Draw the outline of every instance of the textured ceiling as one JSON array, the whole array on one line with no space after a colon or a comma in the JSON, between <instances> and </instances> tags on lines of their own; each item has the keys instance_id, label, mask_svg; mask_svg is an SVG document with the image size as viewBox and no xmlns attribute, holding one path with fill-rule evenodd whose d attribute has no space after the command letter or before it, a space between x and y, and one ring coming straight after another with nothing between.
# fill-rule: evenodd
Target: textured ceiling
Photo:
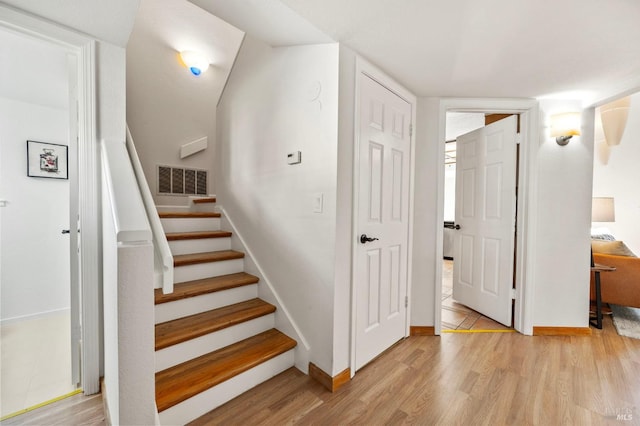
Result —
<instances>
[{"instance_id":1,"label":"textured ceiling","mask_svg":"<svg viewBox=\"0 0 640 426\"><path fill-rule=\"evenodd\" d=\"M640 84L640 0L558 0L550 1L528 0L509 1L499 0L262 0L191 0L244 30L258 36L273 45L300 44L327 41L317 34L319 30L331 39L345 44L386 71L419 96L496 97L543 97L572 92L564 95L589 101L598 100ZM281 2L297 14L276 6ZM297 28L288 35L282 29Z\"/></svg>"}]
</instances>

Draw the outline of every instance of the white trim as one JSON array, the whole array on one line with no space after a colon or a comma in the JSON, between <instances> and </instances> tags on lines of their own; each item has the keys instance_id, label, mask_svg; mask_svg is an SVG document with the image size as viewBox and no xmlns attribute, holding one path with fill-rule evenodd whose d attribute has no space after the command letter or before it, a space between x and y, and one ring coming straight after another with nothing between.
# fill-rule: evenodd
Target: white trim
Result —
<instances>
[{"instance_id":1,"label":"white trim","mask_svg":"<svg viewBox=\"0 0 640 426\"><path fill-rule=\"evenodd\" d=\"M78 161L80 217L82 221L81 226L80 241L82 265L81 269L82 307L83 324L82 333L82 388L87 395L99 392L100 348L100 323L99 292L100 288L99 225L98 196L100 192L98 185L98 171L96 139L95 40L89 37L72 30L4 5L0 5L0 26L20 34L51 42L67 49L78 58L78 100L79 126Z\"/></svg>"},{"instance_id":2,"label":"white trim","mask_svg":"<svg viewBox=\"0 0 640 426\"><path fill-rule=\"evenodd\" d=\"M417 97L379 68L359 56L356 55L355 75L354 129L353 168L352 217L352 241L357 241L358 235L358 211L360 156L359 152L360 140L360 128L359 124L360 110L360 74L366 75L407 102L411 105L410 167L409 176L409 201L407 267L407 284L406 295L408 302L405 314L405 337L409 336L410 332L413 246L414 199L415 177L415 157L416 119ZM356 319L357 305L355 283L357 279L355 267L357 244L352 244L351 253L351 326L350 353L350 372L352 379L355 374L356 358Z\"/></svg>"},{"instance_id":3,"label":"white trim","mask_svg":"<svg viewBox=\"0 0 640 426\"><path fill-rule=\"evenodd\" d=\"M533 335L533 297L535 285L535 247L537 212L537 184L539 125L539 108L537 100L527 99L482 99L453 98L449 99L440 99L438 141L445 141L446 127L446 111L469 112L520 113L522 141L520 158L518 207L518 234L516 242L517 251L516 264L516 299L514 315L514 328L522 334ZM444 209L444 143L438 143L439 166L438 171L437 230L436 235L435 296L435 334L441 334L441 299L443 232L442 228Z\"/></svg>"}]
</instances>

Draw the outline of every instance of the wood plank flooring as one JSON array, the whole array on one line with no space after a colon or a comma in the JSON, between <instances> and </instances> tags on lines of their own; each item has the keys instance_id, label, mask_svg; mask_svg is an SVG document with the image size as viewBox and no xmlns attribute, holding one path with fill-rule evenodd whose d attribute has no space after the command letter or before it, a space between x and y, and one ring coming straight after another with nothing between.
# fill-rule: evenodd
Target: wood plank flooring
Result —
<instances>
[{"instance_id":1,"label":"wood plank flooring","mask_svg":"<svg viewBox=\"0 0 640 426\"><path fill-rule=\"evenodd\" d=\"M2 426L25 425L88 425L101 426L106 425L102 398L101 394L86 396L78 394L26 413L0 422Z\"/></svg>"},{"instance_id":2,"label":"wood plank flooring","mask_svg":"<svg viewBox=\"0 0 640 426\"><path fill-rule=\"evenodd\" d=\"M185 240L200 239L221 238L225 238L230 237L233 233L226 231L198 231L196 232L183 232L167 233L166 237L168 241L176 241Z\"/></svg>"},{"instance_id":3,"label":"wood plank flooring","mask_svg":"<svg viewBox=\"0 0 640 426\"><path fill-rule=\"evenodd\" d=\"M220 251L188 254L178 255L174 256L174 267L187 266L196 264L214 262L244 258L244 253L231 250L222 250Z\"/></svg>"},{"instance_id":4,"label":"wood plank flooring","mask_svg":"<svg viewBox=\"0 0 640 426\"><path fill-rule=\"evenodd\" d=\"M221 217L221 214L216 212L193 212L190 211L186 212L158 212L160 218L167 218L165 219L174 218L217 218Z\"/></svg>"},{"instance_id":5,"label":"wood plank flooring","mask_svg":"<svg viewBox=\"0 0 640 426\"><path fill-rule=\"evenodd\" d=\"M446 334L439 337L412 337L399 343L356 374L353 380L335 393L330 393L307 376L293 368L246 393L191 423L195 425L233 424L254 425L288 424L292 423L330 425L355 424L379 425L408 424L513 425L517 424L560 425L640 424L640 340L618 336L610 318L606 316L604 330L593 330L593 336L524 336L516 333ZM627 421L615 421L619 414L626 415Z\"/></svg>"},{"instance_id":6,"label":"wood plank flooring","mask_svg":"<svg viewBox=\"0 0 640 426\"><path fill-rule=\"evenodd\" d=\"M259 279L258 277L242 272L239 273L207 278L181 283L174 284L174 293L162 294L162 289L154 289L155 304L167 303L172 301L184 299L201 295L243 286L258 283Z\"/></svg>"},{"instance_id":7,"label":"wood plank flooring","mask_svg":"<svg viewBox=\"0 0 640 426\"><path fill-rule=\"evenodd\" d=\"M193 425L235 424L250 425L276 425L293 423L326 425L359 424L381 425L411 424L518 425L525 424L548 425L640 425L640 340L618 336L609 316L606 316L603 330L593 329L593 336L523 336L515 333L477 334L446 334L440 337L412 337L399 343L356 374L353 380L334 394L294 368L264 383L195 421ZM34 424L105 424L100 402L86 411L79 406L61 407L72 398L5 421L1 425Z\"/></svg>"}]
</instances>

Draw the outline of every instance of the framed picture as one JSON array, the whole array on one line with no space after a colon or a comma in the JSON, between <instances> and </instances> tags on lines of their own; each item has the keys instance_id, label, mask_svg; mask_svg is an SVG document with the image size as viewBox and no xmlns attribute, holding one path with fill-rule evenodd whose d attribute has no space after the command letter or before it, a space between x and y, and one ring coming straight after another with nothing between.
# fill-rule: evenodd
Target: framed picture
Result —
<instances>
[{"instance_id":1,"label":"framed picture","mask_svg":"<svg viewBox=\"0 0 640 426\"><path fill-rule=\"evenodd\" d=\"M27 143L27 175L30 177L35 177L61 179L68 179L68 148L66 145L54 144L28 140Z\"/></svg>"}]
</instances>

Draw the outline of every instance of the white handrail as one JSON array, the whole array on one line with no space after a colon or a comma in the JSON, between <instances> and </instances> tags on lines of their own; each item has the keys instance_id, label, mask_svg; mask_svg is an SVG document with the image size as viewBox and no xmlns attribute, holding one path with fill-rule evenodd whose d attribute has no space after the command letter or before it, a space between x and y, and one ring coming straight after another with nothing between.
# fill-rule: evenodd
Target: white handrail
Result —
<instances>
[{"instance_id":1,"label":"white handrail","mask_svg":"<svg viewBox=\"0 0 640 426\"><path fill-rule=\"evenodd\" d=\"M129 157L123 143L108 143L102 142L102 156L105 187L110 204L110 211L113 221L116 239L117 243L138 242L151 242L152 234L149 223L145 214L140 194L135 183L135 176L130 166Z\"/></svg>"},{"instance_id":2,"label":"white handrail","mask_svg":"<svg viewBox=\"0 0 640 426\"><path fill-rule=\"evenodd\" d=\"M161 281L160 286L165 294L173 292L173 278L174 274L173 265L173 257L156 208L155 204L141 165L128 125L127 130L126 144L134 171L142 197L153 235L154 254L156 261L156 274L161 274Z\"/></svg>"}]
</instances>

